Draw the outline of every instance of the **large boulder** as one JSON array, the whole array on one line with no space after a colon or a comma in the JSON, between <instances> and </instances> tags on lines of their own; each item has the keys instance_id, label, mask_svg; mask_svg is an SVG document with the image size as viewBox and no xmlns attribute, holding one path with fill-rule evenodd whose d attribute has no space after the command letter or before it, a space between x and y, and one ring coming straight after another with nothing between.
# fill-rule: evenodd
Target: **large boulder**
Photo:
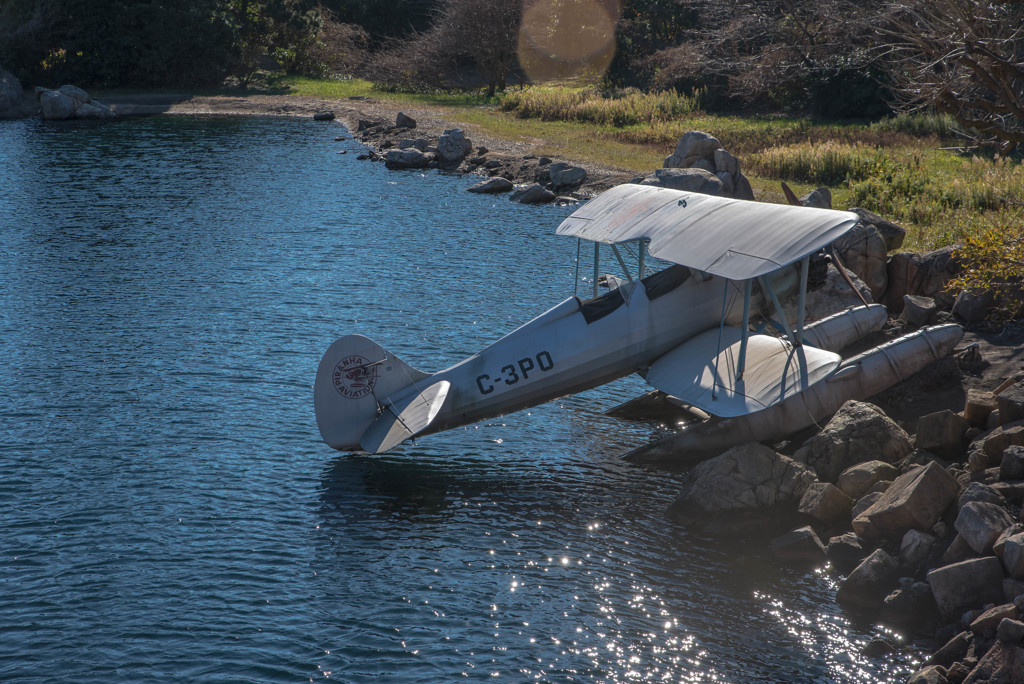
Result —
<instances>
[{"instance_id":1,"label":"large boulder","mask_svg":"<svg viewBox=\"0 0 1024 684\"><path fill-rule=\"evenodd\" d=\"M873 299L879 300L887 288L887 249L885 241L880 232L873 226L860 221L849 231L834 242L836 252L843 264L860 278L870 288Z\"/></svg>"},{"instance_id":2,"label":"large boulder","mask_svg":"<svg viewBox=\"0 0 1024 684\"><path fill-rule=\"evenodd\" d=\"M1003 544L1002 557L1003 563L1009 575L1016 579L1024 579L1024 532L1019 532L1006 539Z\"/></svg>"},{"instance_id":3,"label":"large boulder","mask_svg":"<svg viewBox=\"0 0 1024 684\"><path fill-rule=\"evenodd\" d=\"M709 157L714 158L715 151L723 147L716 137L700 131L690 131L681 137L673 154L666 158L663 164L663 168L689 168L699 161Z\"/></svg>"},{"instance_id":4,"label":"large boulder","mask_svg":"<svg viewBox=\"0 0 1024 684\"><path fill-rule=\"evenodd\" d=\"M851 208L849 211L856 213L860 218L860 222L865 225L869 225L876 229L883 238L887 251L894 252L902 246L906 234L906 230L900 226L874 213L862 208Z\"/></svg>"},{"instance_id":5,"label":"large boulder","mask_svg":"<svg viewBox=\"0 0 1024 684\"><path fill-rule=\"evenodd\" d=\"M462 161L472 149L472 145L471 140L467 138L461 128L445 130L436 147L437 151L438 160L442 163L449 166L456 165Z\"/></svg>"},{"instance_id":6,"label":"large boulder","mask_svg":"<svg viewBox=\"0 0 1024 684\"><path fill-rule=\"evenodd\" d=\"M871 530L882 537L900 541L909 529L930 530L955 499L959 488L958 482L945 469L931 461L927 466L919 466L898 477L879 499L860 515L870 523Z\"/></svg>"},{"instance_id":7,"label":"large boulder","mask_svg":"<svg viewBox=\"0 0 1024 684\"><path fill-rule=\"evenodd\" d=\"M825 482L814 482L805 491L798 506L799 512L814 518L824 523L831 523L841 518L849 519L854 500L833 484Z\"/></svg>"},{"instance_id":8,"label":"large boulder","mask_svg":"<svg viewBox=\"0 0 1024 684\"><path fill-rule=\"evenodd\" d=\"M1024 681L1024 649L1018 645L998 640L981 659L962 684L1018 684Z\"/></svg>"},{"instance_id":9,"label":"large boulder","mask_svg":"<svg viewBox=\"0 0 1024 684\"><path fill-rule=\"evenodd\" d=\"M956 460L962 457L967 444L965 434L969 424L967 420L961 416L946 409L941 411L923 416L918 421L915 439L915 446L947 460Z\"/></svg>"},{"instance_id":10,"label":"large boulder","mask_svg":"<svg viewBox=\"0 0 1024 684\"><path fill-rule=\"evenodd\" d=\"M407 148L405 149L392 149L387 151L385 157L385 164L388 169L413 169L426 168L432 160L432 156L424 153L415 148Z\"/></svg>"},{"instance_id":11,"label":"large boulder","mask_svg":"<svg viewBox=\"0 0 1024 684\"><path fill-rule=\"evenodd\" d=\"M900 568L898 560L881 549L877 549L866 558L840 583L836 598L840 605L878 611L898 576Z\"/></svg>"},{"instance_id":12,"label":"large boulder","mask_svg":"<svg viewBox=\"0 0 1024 684\"><path fill-rule=\"evenodd\" d=\"M73 85L64 85L56 90L39 87L35 89L36 96L39 102L42 118L47 120L84 119L108 119L113 118L117 115L108 107L99 101L91 98L87 92Z\"/></svg>"},{"instance_id":13,"label":"large boulder","mask_svg":"<svg viewBox=\"0 0 1024 684\"><path fill-rule=\"evenodd\" d=\"M883 461L871 460L851 466L842 472L837 479L837 485L842 491L855 500L859 499L865 494L877 483L881 481L891 481L896 479L900 473L896 467Z\"/></svg>"},{"instance_id":14,"label":"large boulder","mask_svg":"<svg viewBox=\"0 0 1024 684\"><path fill-rule=\"evenodd\" d=\"M486 180L482 181L468 188L468 192L487 194L492 194L513 191L514 185L510 180L497 176Z\"/></svg>"},{"instance_id":15,"label":"large boulder","mask_svg":"<svg viewBox=\"0 0 1024 684\"><path fill-rule=\"evenodd\" d=\"M993 545L1003 531L1013 524L1013 520L1004 508L991 503L972 501L962 507L955 522L955 528L977 554L988 554L992 552Z\"/></svg>"},{"instance_id":16,"label":"large boulder","mask_svg":"<svg viewBox=\"0 0 1024 684\"><path fill-rule=\"evenodd\" d=\"M580 167L572 166L563 162L557 162L550 165L548 170L549 178L553 189L556 191L577 187L584 182L587 176L586 170Z\"/></svg>"},{"instance_id":17,"label":"large boulder","mask_svg":"<svg viewBox=\"0 0 1024 684\"><path fill-rule=\"evenodd\" d=\"M77 104L76 100L69 96L56 90L36 87L36 95L40 104L42 118L46 120L65 120L73 117Z\"/></svg>"},{"instance_id":18,"label":"large boulder","mask_svg":"<svg viewBox=\"0 0 1024 684\"><path fill-rule=\"evenodd\" d=\"M912 448L909 436L879 408L869 403L850 400L845 403L819 434L809 439L794 455L793 459L812 467L822 481L835 482L841 473L851 466L869 460L879 460L890 463L897 461L909 454Z\"/></svg>"},{"instance_id":19,"label":"large boulder","mask_svg":"<svg viewBox=\"0 0 1024 684\"><path fill-rule=\"evenodd\" d=\"M0 69L0 119L11 118L21 118L23 115L24 91L19 80L10 73Z\"/></svg>"},{"instance_id":20,"label":"large boulder","mask_svg":"<svg viewBox=\"0 0 1024 684\"><path fill-rule=\"evenodd\" d=\"M720 196L723 194L724 186L721 180L714 174L706 170L697 168L691 168L683 169L674 168L670 169L656 169L654 175L643 180L640 184Z\"/></svg>"},{"instance_id":21,"label":"large boulder","mask_svg":"<svg viewBox=\"0 0 1024 684\"><path fill-rule=\"evenodd\" d=\"M1003 571L999 560L993 556L986 557L967 560L931 570L927 575L927 581L931 588L938 607L944 618L951 620L959 617L967 609L982 606L987 603L1003 603L1002 583Z\"/></svg>"},{"instance_id":22,"label":"large boulder","mask_svg":"<svg viewBox=\"0 0 1024 684\"><path fill-rule=\"evenodd\" d=\"M971 470L978 471L1000 465L1002 455L1007 447L1015 445L1024 445L1024 420L1000 426L980 435L971 442L968 448L968 462Z\"/></svg>"},{"instance_id":23,"label":"large boulder","mask_svg":"<svg viewBox=\"0 0 1024 684\"><path fill-rule=\"evenodd\" d=\"M556 199L556 195L539 184L524 185L516 186L511 195L509 200L525 204L539 204L552 202Z\"/></svg>"},{"instance_id":24,"label":"large boulder","mask_svg":"<svg viewBox=\"0 0 1024 684\"><path fill-rule=\"evenodd\" d=\"M691 479L670 507L669 514L675 520L707 527L743 526L771 522L772 517L783 518L795 512L797 502L814 479L813 473L805 466L758 443L746 443L732 448L719 456L700 463L691 472Z\"/></svg>"},{"instance_id":25,"label":"large boulder","mask_svg":"<svg viewBox=\"0 0 1024 684\"><path fill-rule=\"evenodd\" d=\"M889 261L887 275L888 287L882 300L892 314L900 314L903 304L903 296L907 294L924 296L933 298L939 306L945 310L951 308L955 298L954 294L946 291L947 282L963 269L954 256L955 247L948 246L926 253L902 252L894 255Z\"/></svg>"}]
</instances>

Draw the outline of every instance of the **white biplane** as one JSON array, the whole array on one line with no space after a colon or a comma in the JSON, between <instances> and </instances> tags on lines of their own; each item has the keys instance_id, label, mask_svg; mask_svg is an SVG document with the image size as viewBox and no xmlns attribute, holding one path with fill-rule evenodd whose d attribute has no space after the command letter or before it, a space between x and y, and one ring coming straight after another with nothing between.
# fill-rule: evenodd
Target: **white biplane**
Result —
<instances>
[{"instance_id":1,"label":"white biplane","mask_svg":"<svg viewBox=\"0 0 1024 684\"><path fill-rule=\"evenodd\" d=\"M572 296L474 355L433 375L414 369L366 337L348 334L331 344L319 364L314 387L315 416L323 439L334 449L383 453L412 437L445 430L530 407L638 372L649 385L713 416L729 418L766 411L834 376L842 361L836 351L886 322L887 315L880 305L854 308L805 327L804 308L810 257L851 229L860 218L851 212L743 201L656 187L628 184L614 187L581 207L561 223L556 233L595 242L594 298L586 301ZM609 279L611 290L598 296L597 285L600 247L607 244L626 273L624 279ZM638 271L633 278L619 249L629 244L634 248ZM795 322L788 322L781 299L797 295ZM672 265L642 278L649 256ZM760 328L750 331L756 318L762 321ZM768 334L769 324L779 335Z\"/></svg>"}]
</instances>

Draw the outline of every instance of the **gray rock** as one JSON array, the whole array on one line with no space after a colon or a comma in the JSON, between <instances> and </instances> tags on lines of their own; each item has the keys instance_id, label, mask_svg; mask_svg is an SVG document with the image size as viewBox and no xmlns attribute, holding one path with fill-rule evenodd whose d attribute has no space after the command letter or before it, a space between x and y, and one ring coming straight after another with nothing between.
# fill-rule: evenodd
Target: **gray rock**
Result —
<instances>
[{"instance_id":1,"label":"gray rock","mask_svg":"<svg viewBox=\"0 0 1024 684\"><path fill-rule=\"evenodd\" d=\"M426 168L432 160L430 156L414 148L406 149L394 149L388 150L385 156L385 165L390 169L411 169Z\"/></svg>"},{"instance_id":2,"label":"gray rock","mask_svg":"<svg viewBox=\"0 0 1024 684\"><path fill-rule=\"evenodd\" d=\"M946 409L923 416L919 419L915 441L915 447L929 452L946 460L958 460L963 457L967 442L965 434L969 424L965 418Z\"/></svg>"},{"instance_id":3,"label":"gray rock","mask_svg":"<svg viewBox=\"0 0 1024 684\"><path fill-rule=\"evenodd\" d=\"M735 194L735 183L732 175L725 172L716 172L715 175L722 183L723 187L722 192L722 196L731 197Z\"/></svg>"},{"instance_id":4,"label":"gray rock","mask_svg":"<svg viewBox=\"0 0 1024 684\"><path fill-rule=\"evenodd\" d=\"M949 680L945 676L946 671L943 667L935 665L931 665L923 668L911 675L905 684L949 684Z\"/></svg>"},{"instance_id":5,"label":"gray rock","mask_svg":"<svg viewBox=\"0 0 1024 684\"><path fill-rule=\"evenodd\" d=\"M957 481L938 464L931 462L926 466L919 466L898 477L884 494L862 514L879 534L890 539L902 539L903 535L911 529L928 530L939 520L945 510L953 503L959 488Z\"/></svg>"},{"instance_id":6,"label":"gray rock","mask_svg":"<svg viewBox=\"0 0 1024 684\"><path fill-rule=\"evenodd\" d=\"M551 203L556 197L556 195L539 184L534 184L523 186L517 186L510 197L510 200L525 204L530 204Z\"/></svg>"},{"instance_id":7,"label":"gray rock","mask_svg":"<svg viewBox=\"0 0 1024 684\"><path fill-rule=\"evenodd\" d=\"M110 108L95 100L91 100L78 106L75 112L75 118L80 119L108 119L115 118L115 114Z\"/></svg>"},{"instance_id":8,"label":"gray rock","mask_svg":"<svg viewBox=\"0 0 1024 684\"><path fill-rule=\"evenodd\" d=\"M931 570L926 576L937 605L944 618L951 620L956 618L967 609L989 603L998 603L1002 601L1002 587L1003 571L998 559L993 556L967 560Z\"/></svg>"},{"instance_id":9,"label":"gray rock","mask_svg":"<svg viewBox=\"0 0 1024 684\"><path fill-rule=\"evenodd\" d=\"M462 129L447 129L441 137L437 145L437 154L440 162L447 164L457 164L463 160L472 149L471 139L467 139Z\"/></svg>"},{"instance_id":10,"label":"gray rock","mask_svg":"<svg viewBox=\"0 0 1024 684\"><path fill-rule=\"evenodd\" d=\"M977 556L965 539L960 535L956 534L945 551L940 559L939 566L949 565L963 561Z\"/></svg>"},{"instance_id":11,"label":"gray rock","mask_svg":"<svg viewBox=\"0 0 1024 684\"><path fill-rule=\"evenodd\" d=\"M1013 521L1009 514L1001 507L989 503L979 502L969 502L961 508L955 523L957 531L968 543L977 554L987 554L992 552L992 546L1004 530L1012 525Z\"/></svg>"},{"instance_id":12,"label":"gray rock","mask_svg":"<svg viewBox=\"0 0 1024 684\"><path fill-rule=\"evenodd\" d=\"M901 313L903 302L903 296L908 294L932 297L941 308L948 310L953 304L954 296L946 290L947 282L961 271L962 267L954 257L955 246L949 246L926 253L901 252L893 255L889 262L887 272L888 287L882 301L893 314Z\"/></svg>"},{"instance_id":13,"label":"gray rock","mask_svg":"<svg viewBox=\"0 0 1024 684\"><path fill-rule=\"evenodd\" d=\"M877 460L871 460L851 466L842 472L837 479L837 486L850 497L854 499L859 499L879 481L893 481L899 474L899 470L891 464Z\"/></svg>"},{"instance_id":14,"label":"gray rock","mask_svg":"<svg viewBox=\"0 0 1024 684\"><path fill-rule=\"evenodd\" d=\"M24 90L19 80L10 73L0 69L0 119L7 118L21 118L23 115L22 107L25 100Z\"/></svg>"},{"instance_id":15,"label":"gray rock","mask_svg":"<svg viewBox=\"0 0 1024 684\"><path fill-rule=\"evenodd\" d=\"M690 131L682 136L673 154L666 158L663 164L664 168L690 168L697 160L710 157L713 161L715 151L722 148L720 142L711 135L698 131Z\"/></svg>"},{"instance_id":16,"label":"gray rock","mask_svg":"<svg viewBox=\"0 0 1024 684\"><path fill-rule=\"evenodd\" d=\"M999 641L1006 644L1019 645L1024 638L1024 622L1021 622L1006 614L998 624L996 630L996 636ZM1016 609L1010 603L1010 610L1005 612L1011 612L1016 613ZM1006 606L1000 606L1000 608L1005 610Z\"/></svg>"},{"instance_id":17,"label":"gray rock","mask_svg":"<svg viewBox=\"0 0 1024 684\"><path fill-rule=\"evenodd\" d=\"M936 666L949 667L955 662L961 660L967 656L968 651L974 640L974 634L968 631L964 631L959 633L950 639L940 648L936 651L926 660L926 664Z\"/></svg>"},{"instance_id":18,"label":"gray rock","mask_svg":"<svg viewBox=\"0 0 1024 684\"><path fill-rule=\"evenodd\" d=\"M1005 425L1019 421L1024 420L1024 382L1017 382L999 393L996 397L999 414L1000 425Z\"/></svg>"},{"instance_id":19,"label":"gray rock","mask_svg":"<svg viewBox=\"0 0 1024 684\"><path fill-rule=\"evenodd\" d=\"M1024 446L1016 445L1011 445L1003 451L1000 464L1000 479L1004 481L1020 480L1024 479Z\"/></svg>"},{"instance_id":20,"label":"gray rock","mask_svg":"<svg viewBox=\"0 0 1024 684\"><path fill-rule=\"evenodd\" d=\"M73 99L82 104L89 102L91 98L87 92L76 86L67 84L59 87L57 91Z\"/></svg>"},{"instance_id":21,"label":"gray rock","mask_svg":"<svg viewBox=\"0 0 1024 684\"><path fill-rule=\"evenodd\" d=\"M721 180L710 172L700 169L684 168L656 169L654 176L645 179L639 184L649 185L718 196L722 195L724 187Z\"/></svg>"},{"instance_id":22,"label":"gray rock","mask_svg":"<svg viewBox=\"0 0 1024 684\"><path fill-rule=\"evenodd\" d=\"M713 151L714 171L717 173L725 173L734 178L740 171L740 162L738 158L728 152L724 149L719 148Z\"/></svg>"},{"instance_id":23,"label":"gray rock","mask_svg":"<svg viewBox=\"0 0 1024 684\"><path fill-rule=\"evenodd\" d=\"M1000 493L991 487L979 482L971 482L960 495L957 501L957 506L958 510L963 508L967 504L973 502L979 502L993 504L997 506L1005 506L1005 499Z\"/></svg>"},{"instance_id":24,"label":"gray rock","mask_svg":"<svg viewBox=\"0 0 1024 684\"><path fill-rule=\"evenodd\" d=\"M830 562L836 567L839 572L845 573L855 568L870 552L864 546L861 539L854 533L850 532L830 538L826 550L826 554Z\"/></svg>"},{"instance_id":25,"label":"gray rock","mask_svg":"<svg viewBox=\"0 0 1024 684\"><path fill-rule=\"evenodd\" d=\"M887 249L882 235L872 226L861 222L857 224L848 232L836 240L833 245L843 264L854 273L870 288L873 297L877 302L886 290L888 282Z\"/></svg>"},{"instance_id":26,"label":"gray rock","mask_svg":"<svg viewBox=\"0 0 1024 684\"><path fill-rule=\"evenodd\" d=\"M1024 421L1017 421L1012 423L1001 425L977 437L968 447L968 463L972 471L980 471L1000 464L1003 452L1010 446L1019 445L1024 445ZM1000 412L996 411L992 415Z\"/></svg>"},{"instance_id":27,"label":"gray rock","mask_svg":"<svg viewBox=\"0 0 1024 684\"><path fill-rule=\"evenodd\" d=\"M930 631L942 621L929 586L926 582L915 581L911 578L900 578L899 587L888 595L883 602L880 616L883 623L905 632L918 633Z\"/></svg>"},{"instance_id":28,"label":"gray rock","mask_svg":"<svg viewBox=\"0 0 1024 684\"><path fill-rule=\"evenodd\" d=\"M735 183L734 198L743 200L752 201L755 199L752 188L746 176L739 172L734 179Z\"/></svg>"},{"instance_id":29,"label":"gray rock","mask_svg":"<svg viewBox=\"0 0 1024 684\"><path fill-rule=\"evenodd\" d=\"M694 161L689 167L693 169L700 169L708 172L714 174L716 173L716 165L712 159L705 158L701 158Z\"/></svg>"},{"instance_id":30,"label":"gray rock","mask_svg":"<svg viewBox=\"0 0 1024 684\"><path fill-rule=\"evenodd\" d=\"M468 188L469 192L477 193L492 194L512 191L515 185L510 181L502 177L498 176L478 183Z\"/></svg>"},{"instance_id":31,"label":"gray rock","mask_svg":"<svg viewBox=\"0 0 1024 684\"><path fill-rule=\"evenodd\" d=\"M818 435L811 438L795 453L793 458L812 467L822 481L835 482L840 474L849 467L866 460L880 460L892 463L906 456L911 450L911 442L906 432L874 405L851 400L846 402Z\"/></svg>"},{"instance_id":32,"label":"gray rock","mask_svg":"<svg viewBox=\"0 0 1024 684\"><path fill-rule=\"evenodd\" d=\"M903 310L899 318L910 326L917 328L930 324L934 322L938 313L938 308L934 299L930 297L926 297L918 295L904 295L903 300Z\"/></svg>"},{"instance_id":33,"label":"gray rock","mask_svg":"<svg viewBox=\"0 0 1024 684\"><path fill-rule=\"evenodd\" d=\"M994 635L1001 621L1007 618L1013 620L1018 617L1018 612L1016 607L1012 602L1008 602L994 606L986 610L979 616L971 622L969 627L970 631L977 635L985 637L990 637Z\"/></svg>"},{"instance_id":34,"label":"gray rock","mask_svg":"<svg viewBox=\"0 0 1024 684\"><path fill-rule=\"evenodd\" d=\"M771 543L770 548L775 557L784 560L804 562L816 565L826 562L826 549L812 528L805 526L789 532L774 539Z\"/></svg>"},{"instance_id":35,"label":"gray rock","mask_svg":"<svg viewBox=\"0 0 1024 684\"><path fill-rule=\"evenodd\" d=\"M989 391L977 389L968 389L964 409L964 415L971 425L980 428L984 428L990 414L997 409L997 400L995 394Z\"/></svg>"},{"instance_id":36,"label":"gray rock","mask_svg":"<svg viewBox=\"0 0 1024 684\"><path fill-rule=\"evenodd\" d=\"M1021 600L1024 596L1024 581L1008 577L1003 579L1003 591L1004 599L1011 602Z\"/></svg>"},{"instance_id":37,"label":"gray rock","mask_svg":"<svg viewBox=\"0 0 1024 684\"><path fill-rule=\"evenodd\" d=\"M983 320L993 312L998 303L996 294L992 290L974 289L970 290L961 290L956 296L951 311L959 319L969 322L978 322Z\"/></svg>"},{"instance_id":38,"label":"gray rock","mask_svg":"<svg viewBox=\"0 0 1024 684\"><path fill-rule=\"evenodd\" d=\"M814 482L808 486L801 499L798 506L799 512L812 517L822 522L829 523L841 518L849 519L854 500L833 484L825 482Z\"/></svg>"},{"instance_id":39,"label":"gray rock","mask_svg":"<svg viewBox=\"0 0 1024 684\"><path fill-rule=\"evenodd\" d=\"M1009 575L1015 579L1024 579L1024 532L1020 532L1009 537L1005 540L1003 547L1002 561Z\"/></svg>"},{"instance_id":40,"label":"gray rock","mask_svg":"<svg viewBox=\"0 0 1024 684\"><path fill-rule=\"evenodd\" d=\"M892 252L899 249L902 245L906 234L906 230L900 226L874 213L862 208L852 208L849 210L859 215L862 223L873 226L883 237L887 251Z\"/></svg>"},{"instance_id":41,"label":"gray rock","mask_svg":"<svg viewBox=\"0 0 1024 684\"><path fill-rule=\"evenodd\" d=\"M822 187L814 190L799 198L802 205L805 206L826 209L832 209L832 204L831 191L826 187Z\"/></svg>"},{"instance_id":42,"label":"gray rock","mask_svg":"<svg viewBox=\"0 0 1024 684\"><path fill-rule=\"evenodd\" d=\"M313 117L313 121L331 121L335 119L335 113L331 110L323 110L315 113Z\"/></svg>"},{"instance_id":43,"label":"gray rock","mask_svg":"<svg viewBox=\"0 0 1024 684\"><path fill-rule=\"evenodd\" d=\"M1024 681L1024 650L1016 645L998 640L981 659L962 684L1018 684Z\"/></svg>"},{"instance_id":44,"label":"gray rock","mask_svg":"<svg viewBox=\"0 0 1024 684\"><path fill-rule=\"evenodd\" d=\"M880 608L899 572L899 562L881 549L877 549L866 558L840 583L836 598L840 605L871 610L876 610Z\"/></svg>"},{"instance_id":45,"label":"gray rock","mask_svg":"<svg viewBox=\"0 0 1024 684\"><path fill-rule=\"evenodd\" d=\"M549 176L554 190L558 191L564 189L578 186L584 182L587 176L586 170L580 167L570 166L567 165L563 168L555 169L556 165L552 164L550 169Z\"/></svg>"},{"instance_id":46,"label":"gray rock","mask_svg":"<svg viewBox=\"0 0 1024 684\"><path fill-rule=\"evenodd\" d=\"M713 522L715 517L732 515L765 522L778 507L795 512L797 502L815 477L807 467L758 443L749 443L734 447L719 456L702 462L693 468L690 480L670 508L670 514L675 520L698 521L709 519Z\"/></svg>"},{"instance_id":47,"label":"gray rock","mask_svg":"<svg viewBox=\"0 0 1024 684\"><path fill-rule=\"evenodd\" d=\"M411 117L401 112L399 112L396 117L395 127L413 129L417 127L417 122Z\"/></svg>"},{"instance_id":48,"label":"gray rock","mask_svg":"<svg viewBox=\"0 0 1024 684\"><path fill-rule=\"evenodd\" d=\"M900 560L905 564L909 566L915 566L927 559L939 541L935 536L915 529L910 529L904 536L901 542L900 551Z\"/></svg>"},{"instance_id":49,"label":"gray rock","mask_svg":"<svg viewBox=\"0 0 1024 684\"><path fill-rule=\"evenodd\" d=\"M38 87L36 87L36 95L40 103L42 118L48 120L65 120L73 117L77 106L77 101L69 96L54 90Z\"/></svg>"},{"instance_id":50,"label":"gray rock","mask_svg":"<svg viewBox=\"0 0 1024 684\"><path fill-rule=\"evenodd\" d=\"M1012 537L1024 531L1024 524L1020 523L1014 523L1003 531L995 541L992 551L1000 560L1004 560L1005 543ZM1005 560L1004 567L1006 567Z\"/></svg>"}]
</instances>

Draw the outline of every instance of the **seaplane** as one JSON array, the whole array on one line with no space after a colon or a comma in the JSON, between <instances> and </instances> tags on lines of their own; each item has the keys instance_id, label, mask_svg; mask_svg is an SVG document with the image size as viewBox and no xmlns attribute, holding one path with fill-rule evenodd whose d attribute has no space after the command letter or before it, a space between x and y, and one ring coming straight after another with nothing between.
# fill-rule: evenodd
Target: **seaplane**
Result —
<instances>
[{"instance_id":1,"label":"seaplane","mask_svg":"<svg viewBox=\"0 0 1024 684\"><path fill-rule=\"evenodd\" d=\"M856 306L813 323L804 322L810 259L854 227L860 217L852 212L731 199L653 186L626 184L611 188L583 205L561 223L555 233L594 244L593 298L570 297L468 358L434 374L415 369L367 337L352 333L329 345L318 366L314 386L315 415L322 439L334 449L378 454L392 450L406 440L488 419L590 389L636 372L654 389L707 417L706 438L691 430L677 446L662 440L646 451L651 460L664 460L682 451L702 454L702 440L717 449L738 438L759 440L801 429L843 401L873 389L879 374L894 382L953 349L963 331L934 330L896 349L890 345L877 354L845 363L837 351L886 323L888 313L880 304ZM601 247L610 249L625 275L600 277ZM606 293L597 290L600 279L610 288ZM648 275L650 263L665 266Z\"/></svg>"}]
</instances>

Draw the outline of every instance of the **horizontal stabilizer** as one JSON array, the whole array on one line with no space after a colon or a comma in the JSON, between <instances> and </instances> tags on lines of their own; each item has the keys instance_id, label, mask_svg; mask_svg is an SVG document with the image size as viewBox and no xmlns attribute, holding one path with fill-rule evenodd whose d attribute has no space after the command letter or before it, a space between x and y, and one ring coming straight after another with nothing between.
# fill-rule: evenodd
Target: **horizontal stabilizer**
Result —
<instances>
[{"instance_id":1,"label":"horizontal stabilizer","mask_svg":"<svg viewBox=\"0 0 1024 684\"><path fill-rule=\"evenodd\" d=\"M805 345L795 348L786 341L768 335L752 334L748 336L742 375L740 369L742 334L739 329L727 326L720 332L718 328L711 329L684 342L651 364L646 379L648 384L689 404L720 417L732 417L760 411L822 380L838 366L841 360L837 354Z\"/></svg>"},{"instance_id":2,"label":"horizontal stabilizer","mask_svg":"<svg viewBox=\"0 0 1024 684\"><path fill-rule=\"evenodd\" d=\"M444 402L450 386L449 381L439 381L418 392L414 392L385 407L382 413L367 429L360 440L360 445L365 451L375 454L385 452L402 442L427 428L436 416Z\"/></svg>"}]
</instances>

